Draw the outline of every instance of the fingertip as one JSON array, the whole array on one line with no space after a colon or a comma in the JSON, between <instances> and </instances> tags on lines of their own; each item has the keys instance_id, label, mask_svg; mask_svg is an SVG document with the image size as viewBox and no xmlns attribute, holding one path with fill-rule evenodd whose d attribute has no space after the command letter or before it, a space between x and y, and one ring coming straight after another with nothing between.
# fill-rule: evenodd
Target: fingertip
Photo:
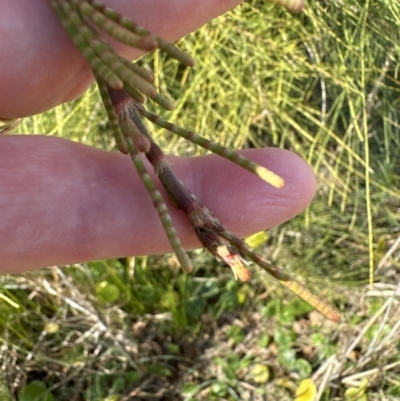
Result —
<instances>
[{"instance_id":1,"label":"fingertip","mask_svg":"<svg viewBox=\"0 0 400 401\"><path fill-rule=\"evenodd\" d=\"M304 210L309 204L314 196L316 188L316 181L311 167L301 157L287 150L275 148L244 150L240 153L277 174L285 180L285 186L279 189L267 184L256 176L238 166L215 155L208 156L207 162L199 158L192 160L198 172L202 170L201 188L193 189L195 193L201 193L201 200L207 205L212 205L213 213L225 224L239 236L246 236L258 231L270 228L290 219Z\"/></svg>"}]
</instances>

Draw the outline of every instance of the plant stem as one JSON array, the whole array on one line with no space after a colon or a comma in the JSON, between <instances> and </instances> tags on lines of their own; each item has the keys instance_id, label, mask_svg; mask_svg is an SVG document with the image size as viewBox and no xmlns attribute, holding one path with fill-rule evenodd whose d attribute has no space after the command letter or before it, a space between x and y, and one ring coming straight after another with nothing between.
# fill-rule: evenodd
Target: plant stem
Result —
<instances>
[{"instance_id":1,"label":"plant stem","mask_svg":"<svg viewBox=\"0 0 400 401\"><path fill-rule=\"evenodd\" d=\"M154 85L154 77L152 73L118 55L100 33L104 33L126 45L146 51L161 50L187 66L194 66L194 61L189 55L106 6L95 0L49 0L65 29L93 70L118 148L122 153L129 155L157 210L167 236L183 268L190 273L192 264L178 237L166 204L146 169L141 157L142 152L152 165L167 194L175 206L184 213L190 222L200 241L211 253L231 266L235 277L247 282L251 276L243 254L331 320L340 322L340 315L328 305L319 299L303 286L255 252L223 225L182 183L168 164L160 147L153 141L141 119L141 116L170 131L245 168L273 186L280 188L284 185L283 179L274 173L229 149L169 122L146 110L142 104L147 97L166 109L174 107L171 101L158 93ZM303 7L303 0L276 0L280 4L295 13Z\"/></svg>"}]
</instances>

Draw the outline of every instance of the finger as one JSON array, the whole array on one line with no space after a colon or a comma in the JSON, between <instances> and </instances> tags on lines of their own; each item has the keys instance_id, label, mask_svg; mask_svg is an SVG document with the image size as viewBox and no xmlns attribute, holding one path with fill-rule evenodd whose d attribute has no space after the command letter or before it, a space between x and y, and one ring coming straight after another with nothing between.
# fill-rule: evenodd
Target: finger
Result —
<instances>
[{"instance_id":1,"label":"finger","mask_svg":"<svg viewBox=\"0 0 400 401\"><path fill-rule=\"evenodd\" d=\"M171 252L170 246L149 196L140 181L128 157L121 154L101 151L84 145L53 137L29 136L0 137L0 272L13 272L58 264L67 264L91 260L137 255ZM284 150L271 148L243 151L247 156L280 174L287 182L283 189L275 189L255 176L226 160L214 155L192 158L172 157L168 158L179 177L218 218L239 236L244 236L275 225L291 218L303 210L312 199L315 189L315 179L308 165L296 155ZM171 207L172 216L179 235L186 248L194 248L200 245L183 214Z\"/></svg>"},{"instance_id":2,"label":"finger","mask_svg":"<svg viewBox=\"0 0 400 401\"><path fill-rule=\"evenodd\" d=\"M93 80L90 68L66 34L55 16L47 0L20 0L16 1L0 0L0 52L2 60L0 64L0 118L4 119L28 116L45 111L63 102L69 101L81 95ZM209 20L221 14L240 3L240 0L208 0L145 0L104 0L105 4L112 6L118 11L150 30L169 40L175 40L198 28ZM118 51L130 59L138 56L138 52L130 50L123 46L118 46Z\"/></svg>"}]
</instances>

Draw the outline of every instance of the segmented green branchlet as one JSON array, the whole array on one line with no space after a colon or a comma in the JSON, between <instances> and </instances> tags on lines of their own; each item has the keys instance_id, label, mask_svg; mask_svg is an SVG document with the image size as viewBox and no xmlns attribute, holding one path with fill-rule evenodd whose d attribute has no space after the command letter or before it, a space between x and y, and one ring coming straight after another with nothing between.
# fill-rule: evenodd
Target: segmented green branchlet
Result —
<instances>
[{"instance_id":1,"label":"segmented green branchlet","mask_svg":"<svg viewBox=\"0 0 400 401\"><path fill-rule=\"evenodd\" d=\"M65 28L76 45L91 65L99 85L100 92L119 148L124 153L128 152L158 212L168 238L183 268L188 271L192 270L191 262L178 237L162 195L156 188L141 159L139 151L144 152L148 160L152 163L159 178L175 205L187 215L203 245L230 265L235 275L244 280L249 280L250 274L240 254L244 254L282 283L294 293L310 304L331 320L339 321L340 317L338 313L285 273L271 265L221 224L208 209L199 203L194 195L190 193L178 178L165 160L163 152L154 142L139 118L137 111L157 124L187 139L244 167L277 187L283 186L283 181L277 176L266 169L223 147L166 121L147 111L141 106L133 101L121 106L120 111L110 96L111 90L118 91L124 87L136 102L144 102L140 91L168 109L172 105L154 90L152 74L120 57L115 52L87 23L88 21L118 40L131 46L150 49L154 47L154 43L149 32L114 11L93 0L50 0ZM193 60L174 46L153 35L159 47L188 66L193 64ZM278 3L295 12L302 3L301 0L277 0ZM133 35L127 35L120 27L130 30Z\"/></svg>"},{"instance_id":2,"label":"segmented green branchlet","mask_svg":"<svg viewBox=\"0 0 400 401\"><path fill-rule=\"evenodd\" d=\"M139 154L135 148L133 140L131 137L127 137L126 142L129 153L137 171L152 200L154 205L157 210L167 236L170 243L175 253L182 268L187 272L191 272L193 268L189 257L183 247L176 231L173 225L172 219L169 213L168 209L160 192L156 189L155 185L146 169L146 168Z\"/></svg>"},{"instance_id":3,"label":"segmented green branchlet","mask_svg":"<svg viewBox=\"0 0 400 401\"><path fill-rule=\"evenodd\" d=\"M172 197L174 202L189 218L199 239L206 248L216 256L221 258L230 265L235 275L239 275L240 278L249 277L248 271L240 254L244 254L254 262L279 281L291 291L309 304L329 319L336 322L340 322L340 317L339 313L323 301L313 294L305 287L293 279L287 274L281 270L272 266L260 255L247 246L244 241L238 238L215 218L207 208L200 204L194 195L189 192L182 182L178 179L173 171L167 163L163 162L163 157L158 153L162 150L157 146L157 154L154 158L157 162L155 168L159 170L158 177L162 182L167 193ZM152 162L152 157L147 158ZM232 246L238 253L231 249ZM152 149L155 148L152 142Z\"/></svg>"},{"instance_id":4,"label":"segmented green branchlet","mask_svg":"<svg viewBox=\"0 0 400 401\"><path fill-rule=\"evenodd\" d=\"M216 218L211 213L206 207L197 202L197 206L194 207L195 210L189 217L199 238L203 244L215 254L216 235L220 238L219 242L225 255L216 253L225 261L232 266L235 276L238 271L240 275L248 276L247 269L243 260L237 255L245 255L264 270L279 281L293 293L309 304L326 317L332 321L339 322L341 318L339 313L326 303L320 299L304 286L291 278L288 274L273 266L259 254L249 247L244 241L237 237L229 230ZM208 234L213 233L211 237L212 245L211 250L207 245L209 241ZM226 249L224 249L227 242L230 246Z\"/></svg>"},{"instance_id":5,"label":"segmented green branchlet","mask_svg":"<svg viewBox=\"0 0 400 401\"><path fill-rule=\"evenodd\" d=\"M166 161L165 156L160 148L153 140L140 120L136 111L137 107L142 108L131 101L132 111L129 116L138 129L150 142L150 149L144 154L153 166L166 191L178 209L182 210L189 219L201 243L214 255L221 258L232 267L235 277L249 279L249 272L240 254L245 255L284 285L296 295L304 300L329 319L336 322L340 321L339 313L281 270L273 266L260 255L249 247L229 230L204 206L195 197L179 179ZM125 91L113 91L118 93L126 100Z\"/></svg>"},{"instance_id":6,"label":"segmented green branchlet","mask_svg":"<svg viewBox=\"0 0 400 401\"><path fill-rule=\"evenodd\" d=\"M91 28L84 21L77 10L67 1L58 0L58 5L62 11L65 18L65 26L76 44L98 75L107 82L107 84L115 89L122 89L124 86L128 92L135 91L139 91L156 102L164 108L169 109L173 107L170 101L158 93L152 82L147 81L143 76L136 74L135 70L141 67L130 68L130 64L116 53L108 43L103 39ZM104 68L109 68L104 76Z\"/></svg>"},{"instance_id":7,"label":"segmented green branchlet","mask_svg":"<svg viewBox=\"0 0 400 401\"><path fill-rule=\"evenodd\" d=\"M174 199L179 205L181 209L185 211L191 222L199 239L206 248L215 255L220 257L231 266L235 275L248 277L248 271L242 258L240 258L240 254L246 255L249 258L264 270L278 280L292 292L308 303L326 317L331 320L337 322L341 321L339 313L326 303L320 299L305 287L291 278L288 274L277 268L272 266L260 255L245 244L245 242L238 238L213 216L209 210L199 203L196 199L176 177L175 181L171 178L174 174L168 165L163 166L163 174L159 174L159 178L162 180L163 176L168 176L168 181L164 181L164 186L168 187L169 183L174 183L174 186L166 192L175 194ZM190 199L189 203L182 203L183 198ZM236 254L231 248L237 251ZM181 193L179 197L176 194Z\"/></svg>"},{"instance_id":8,"label":"segmented green branchlet","mask_svg":"<svg viewBox=\"0 0 400 401\"><path fill-rule=\"evenodd\" d=\"M175 134L192 142L237 164L255 174L262 179L277 188L280 188L284 186L284 180L273 172L230 149L223 146L215 142L209 140L199 135L192 131L187 130L177 125L170 122L147 110L143 107L138 106L138 109L141 114L149 120L153 122L157 125L170 131Z\"/></svg>"},{"instance_id":9,"label":"segmented green branchlet","mask_svg":"<svg viewBox=\"0 0 400 401\"><path fill-rule=\"evenodd\" d=\"M242 254L245 255L265 271L278 280L291 291L317 310L327 318L335 322L339 322L341 318L339 313L329 305L316 296L309 290L297 281L292 279L289 275L280 269L272 266L270 262L269 262L259 254L247 246L245 242L238 238L231 232L224 227L224 229L221 233L221 236L232 244L235 249Z\"/></svg>"},{"instance_id":10,"label":"segmented green branchlet","mask_svg":"<svg viewBox=\"0 0 400 401\"><path fill-rule=\"evenodd\" d=\"M155 45L164 49L164 42L160 43L159 37L151 36L147 31L142 40L149 35L149 40L153 40L153 45L148 46L129 36L134 34L121 26L119 30L116 26L119 19L115 22L107 17L103 20L99 20L98 15L103 15L92 7L98 17L93 17L93 13L88 13L87 8L90 4L83 0L50 0L52 5L72 40L98 75L111 87L115 89L125 88L137 101L143 101L139 91L166 109L172 109L173 105L171 101L158 93L153 84L154 78L152 74L135 64L131 63L118 55L113 49L86 20L85 14L81 13L81 9L86 10L86 15L91 16L95 19L88 21L97 24L98 29L102 29L102 25L106 22L106 32L118 40L126 34L123 40L124 44L128 42L131 46L136 45L153 49ZM189 60L190 56L179 50L174 50L173 55L186 64L193 65ZM115 25L110 27L107 22ZM123 22L129 21L123 17ZM106 8L110 12L113 10ZM136 35L139 39L141 35Z\"/></svg>"},{"instance_id":11,"label":"segmented green branchlet","mask_svg":"<svg viewBox=\"0 0 400 401\"><path fill-rule=\"evenodd\" d=\"M106 33L118 41L132 47L147 51L159 49L163 51L186 66L194 66L195 62L191 56L177 47L173 44L153 34L149 31L123 16L111 8L106 6L99 2L90 0L65 0L71 2L80 14L102 31Z\"/></svg>"},{"instance_id":12,"label":"segmented green branchlet","mask_svg":"<svg viewBox=\"0 0 400 401\"><path fill-rule=\"evenodd\" d=\"M159 146L154 141L141 120L138 111L138 104L134 102L124 90L118 91L108 88L111 100L117 115L124 115L123 119L119 119L120 125L122 129L132 123L135 127L143 137L147 138L151 146L148 150L143 151L146 157L154 168L156 174L163 185L168 195L175 206L180 209L186 214L190 214L194 209L191 208L192 200L196 200L194 195L189 192L177 177L167 162L164 154ZM125 118L129 118L131 121L125 121Z\"/></svg>"},{"instance_id":13,"label":"segmented green branchlet","mask_svg":"<svg viewBox=\"0 0 400 401\"><path fill-rule=\"evenodd\" d=\"M132 47L148 51L157 49L158 45L156 38L149 32L140 35L123 27L120 23L111 19L98 10L89 3L87 1L75 0L75 3L79 9L80 13L88 20L100 29L118 41Z\"/></svg>"},{"instance_id":14,"label":"segmented green branchlet","mask_svg":"<svg viewBox=\"0 0 400 401\"><path fill-rule=\"evenodd\" d=\"M151 198L156 208L170 244L177 256L179 262L183 269L188 272L192 272L192 264L190 259L183 247L174 226L167 207L161 194L156 188L154 183L147 171L140 156L139 152L149 152L150 141L148 136L143 135L136 123L138 116L131 99L127 96L125 91L117 91L106 87L105 83L100 80L99 85L99 89L108 115L112 120L112 126L114 134L119 137L118 141L122 140L123 146L125 146L141 179Z\"/></svg>"},{"instance_id":15,"label":"segmented green branchlet","mask_svg":"<svg viewBox=\"0 0 400 401\"><path fill-rule=\"evenodd\" d=\"M111 8L106 6L95 0L74 0L79 6L82 13L87 17L96 25L116 39L129 45L128 40L118 28L122 27L136 35L145 37L152 36L158 42L158 48L162 50L172 57L178 60L183 64L189 66L194 66L194 61L192 57L175 46L171 43L155 35L151 35L149 31L123 16ZM268 0L283 7L293 13L299 13L304 7L304 0ZM109 24L109 20L117 24ZM104 29L104 24L108 25ZM119 39L120 35L123 38Z\"/></svg>"},{"instance_id":16,"label":"segmented green branchlet","mask_svg":"<svg viewBox=\"0 0 400 401\"><path fill-rule=\"evenodd\" d=\"M104 24L104 20L98 18L98 12L116 23L123 24L124 28L129 29L139 35L148 35L148 32L109 8L93 1L73 0L70 5L68 1L58 0L51 0L71 37L92 66L96 74L108 84L113 89L121 89L125 82L125 88L137 102L143 102L143 97L140 92L151 98L165 108L171 108L172 104L165 98L158 94L153 84L153 75L140 67L118 56L112 48L92 29L85 25L84 17L79 14L77 10L84 10L84 15L91 17L91 21L100 25ZM142 112L147 118L181 136L248 169L272 185L279 188L283 186L284 182L279 176L233 151L228 149L168 122L149 112L142 110ZM165 47L165 41L158 40ZM178 55L182 62L182 54ZM75 5L74 9L71 4Z\"/></svg>"},{"instance_id":17,"label":"segmented green branchlet","mask_svg":"<svg viewBox=\"0 0 400 401\"><path fill-rule=\"evenodd\" d=\"M107 88L107 84L99 77L95 75L98 86L99 92L101 96L102 102L106 111L110 125L117 147L120 152L124 154L128 154L128 149L122 134L118 120L118 119L115 113L114 108L109 95Z\"/></svg>"},{"instance_id":18,"label":"segmented green branchlet","mask_svg":"<svg viewBox=\"0 0 400 401\"><path fill-rule=\"evenodd\" d=\"M79 0L82 4L86 3L90 3L90 6L111 20L116 22L119 25L135 34L140 35L146 36L150 34L150 32L127 18L123 16L114 10L94 0ZM173 58L179 61L184 65L189 66L194 66L195 62L193 58L188 54L181 50L177 47L171 43L155 35L152 36L157 40L158 48Z\"/></svg>"},{"instance_id":19,"label":"segmented green branchlet","mask_svg":"<svg viewBox=\"0 0 400 401\"><path fill-rule=\"evenodd\" d=\"M70 4L66 1L54 0L50 0L50 3L53 7L65 29L76 46L89 63L98 76L99 76L110 86L116 89L120 89L123 88L123 82L108 66L103 63L79 33L79 29L81 20L76 12L71 10Z\"/></svg>"},{"instance_id":20,"label":"segmented green branchlet","mask_svg":"<svg viewBox=\"0 0 400 401\"><path fill-rule=\"evenodd\" d=\"M222 257L224 261L230 264L234 273L246 278L249 276L244 260L239 256L242 255L246 256L265 271L279 281L293 293L302 299L313 307L323 315L329 319L336 322L340 321L340 314L329 305L316 296L309 290L301 284L291 278L288 274L277 268L272 266L267 260L248 246L244 241L237 237L212 215L210 211L199 203L196 211L190 217L195 230L203 244L207 244L208 240L207 236L209 232L216 233L220 238L220 243L222 246L222 254L217 254ZM229 243L229 247L225 249L225 243ZM213 244L215 242L214 233L213 240Z\"/></svg>"}]
</instances>

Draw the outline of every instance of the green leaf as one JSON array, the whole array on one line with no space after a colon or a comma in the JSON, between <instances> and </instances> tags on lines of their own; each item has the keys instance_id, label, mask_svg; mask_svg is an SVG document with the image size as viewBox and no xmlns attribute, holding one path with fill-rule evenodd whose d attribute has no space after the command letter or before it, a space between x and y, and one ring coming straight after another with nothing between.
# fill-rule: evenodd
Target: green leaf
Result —
<instances>
[{"instance_id":1,"label":"green leaf","mask_svg":"<svg viewBox=\"0 0 400 401\"><path fill-rule=\"evenodd\" d=\"M6 383L1 380L0 381L0 400L3 401L11 401L12 399L10 391Z\"/></svg>"},{"instance_id":2,"label":"green leaf","mask_svg":"<svg viewBox=\"0 0 400 401\"><path fill-rule=\"evenodd\" d=\"M231 340L236 344L241 343L244 339L246 335L243 329L237 326L231 326L227 331L227 335L230 340Z\"/></svg>"},{"instance_id":3,"label":"green leaf","mask_svg":"<svg viewBox=\"0 0 400 401\"><path fill-rule=\"evenodd\" d=\"M298 373L298 374L301 378L305 378L309 376L312 372L312 367L310 363L306 360L301 358L297 358L295 363L293 367L293 370Z\"/></svg>"},{"instance_id":4,"label":"green leaf","mask_svg":"<svg viewBox=\"0 0 400 401\"><path fill-rule=\"evenodd\" d=\"M211 390L213 394L219 397L225 397L228 391L228 387L226 383L218 381L212 385Z\"/></svg>"},{"instance_id":5,"label":"green leaf","mask_svg":"<svg viewBox=\"0 0 400 401\"><path fill-rule=\"evenodd\" d=\"M326 338L323 334L319 333L313 333L310 338L313 345L318 346L316 347L325 345L326 339Z\"/></svg>"},{"instance_id":6,"label":"green leaf","mask_svg":"<svg viewBox=\"0 0 400 401\"><path fill-rule=\"evenodd\" d=\"M124 388L126 388L126 378L124 377L116 377L113 381L112 386L109 392L112 393L117 393L123 391Z\"/></svg>"},{"instance_id":7,"label":"green leaf","mask_svg":"<svg viewBox=\"0 0 400 401\"><path fill-rule=\"evenodd\" d=\"M296 354L294 350L289 348L286 348L279 352L278 357L278 361L286 368L292 370L295 368L296 364Z\"/></svg>"},{"instance_id":8,"label":"green leaf","mask_svg":"<svg viewBox=\"0 0 400 401\"><path fill-rule=\"evenodd\" d=\"M302 300L298 298L293 298L288 304L284 306L284 313L286 313L290 314L294 317L296 317L304 315L313 310L313 308L309 304Z\"/></svg>"},{"instance_id":9,"label":"green leaf","mask_svg":"<svg viewBox=\"0 0 400 401\"><path fill-rule=\"evenodd\" d=\"M281 305L281 301L279 300L274 299L267 303L262 312L264 316L268 317L272 317L276 315L280 309Z\"/></svg>"},{"instance_id":10,"label":"green leaf","mask_svg":"<svg viewBox=\"0 0 400 401\"><path fill-rule=\"evenodd\" d=\"M376 252L382 255L383 255L386 253L387 247L387 241L386 235L381 235L378 239L376 246Z\"/></svg>"},{"instance_id":11,"label":"green leaf","mask_svg":"<svg viewBox=\"0 0 400 401\"><path fill-rule=\"evenodd\" d=\"M171 376L172 374L171 370L165 367L160 366L156 365L149 365L148 367L147 365L147 370L152 373L153 373L167 377Z\"/></svg>"},{"instance_id":12,"label":"green leaf","mask_svg":"<svg viewBox=\"0 0 400 401\"><path fill-rule=\"evenodd\" d=\"M124 376L126 380L130 383L135 383L139 381L142 377L142 373L137 371L133 371L126 373Z\"/></svg>"},{"instance_id":13,"label":"green leaf","mask_svg":"<svg viewBox=\"0 0 400 401\"><path fill-rule=\"evenodd\" d=\"M275 331L274 338L274 340L277 345L281 348L288 348L292 345L293 339L293 333L291 333L287 330L286 330L279 328Z\"/></svg>"},{"instance_id":14,"label":"green leaf","mask_svg":"<svg viewBox=\"0 0 400 401\"><path fill-rule=\"evenodd\" d=\"M108 396L101 401L118 401L120 397L117 395L116 394Z\"/></svg>"},{"instance_id":15,"label":"green leaf","mask_svg":"<svg viewBox=\"0 0 400 401\"><path fill-rule=\"evenodd\" d=\"M344 396L345 394L345 400L348 401L367 401L367 397L365 393L367 388L368 388L368 381L367 379L363 379L359 387L351 387L346 390Z\"/></svg>"},{"instance_id":16,"label":"green leaf","mask_svg":"<svg viewBox=\"0 0 400 401\"><path fill-rule=\"evenodd\" d=\"M265 333L263 334L262 334L258 342L258 346L261 348L267 348L271 341L271 337L267 334Z\"/></svg>"},{"instance_id":17,"label":"green leaf","mask_svg":"<svg viewBox=\"0 0 400 401\"><path fill-rule=\"evenodd\" d=\"M174 355L178 355L180 353L180 349L179 345L170 343L171 344L167 344L167 346L168 352Z\"/></svg>"},{"instance_id":18,"label":"green leaf","mask_svg":"<svg viewBox=\"0 0 400 401\"><path fill-rule=\"evenodd\" d=\"M189 395L193 394L198 391L199 387L197 384L191 383L187 383L182 386L181 390L183 394Z\"/></svg>"},{"instance_id":19,"label":"green leaf","mask_svg":"<svg viewBox=\"0 0 400 401\"><path fill-rule=\"evenodd\" d=\"M18 390L18 401L53 401L55 400L52 394L48 392L46 386L43 382L39 381L32 381L27 385Z\"/></svg>"},{"instance_id":20,"label":"green leaf","mask_svg":"<svg viewBox=\"0 0 400 401\"><path fill-rule=\"evenodd\" d=\"M107 303L111 303L115 302L119 299L121 294L119 289L116 285L108 283L107 281L103 281L96 286L96 294L98 298L101 302Z\"/></svg>"},{"instance_id":21,"label":"green leaf","mask_svg":"<svg viewBox=\"0 0 400 401\"><path fill-rule=\"evenodd\" d=\"M253 367L250 374L252 378L255 382L259 384L263 384L267 383L270 377L269 367L265 365L261 364L257 364L253 366Z\"/></svg>"}]
</instances>

